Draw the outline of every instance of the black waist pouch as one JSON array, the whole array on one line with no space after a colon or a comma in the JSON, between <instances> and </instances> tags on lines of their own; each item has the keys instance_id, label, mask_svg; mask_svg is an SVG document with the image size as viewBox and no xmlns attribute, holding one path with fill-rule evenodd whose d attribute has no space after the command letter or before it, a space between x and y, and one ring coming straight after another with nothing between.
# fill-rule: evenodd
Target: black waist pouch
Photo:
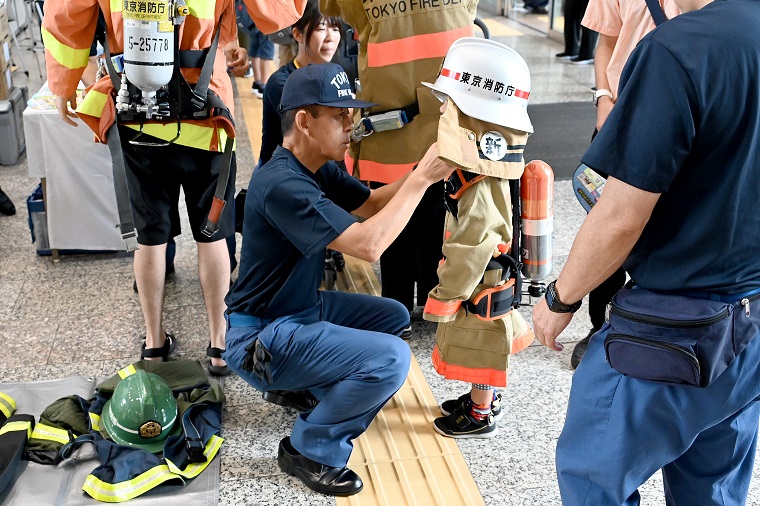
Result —
<instances>
[{"instance_id":1,"label":"black waist pouch","mask_svg":"<svg viewBox=\"0 0 760 506\"><path fill-rule=\"evenodd\" d=\"M760 330L760 293L731 303L657 293L638 288L626 288L617 293L608 307L607 321L611 324L604 343L607 361L617 371L633 377L660 382L705 387L714 381L734 360Z\"/></svg>"}]
</instances>

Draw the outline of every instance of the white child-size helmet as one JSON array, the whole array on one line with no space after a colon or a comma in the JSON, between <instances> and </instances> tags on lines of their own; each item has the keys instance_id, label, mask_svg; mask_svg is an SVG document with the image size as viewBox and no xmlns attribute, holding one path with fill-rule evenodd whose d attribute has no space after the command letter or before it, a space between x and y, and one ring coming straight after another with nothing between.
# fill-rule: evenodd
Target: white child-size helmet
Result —
<instances>
[{"instance_id":1,"label":"white child-size helmet","mask_svg":"<svg viewBox=\"0 0 760 506\"><path fill-rule=\"evenodd\" d=\"M423 82L422 84L450 97L460 110L469 117L530 133L534 131L527 113L528 100L531 89L530 74L526 63L518 53L505 45L495 41L471 37L459 38L452 44L445 57L438 77L434 84Z\"/></svg>"}]
</instances>

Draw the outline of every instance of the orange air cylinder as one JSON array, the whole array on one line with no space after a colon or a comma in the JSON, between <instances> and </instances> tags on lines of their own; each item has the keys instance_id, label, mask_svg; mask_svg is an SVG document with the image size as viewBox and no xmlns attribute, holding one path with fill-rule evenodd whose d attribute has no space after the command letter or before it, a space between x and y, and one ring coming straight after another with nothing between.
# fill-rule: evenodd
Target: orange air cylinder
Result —
<instances>
[{"instance_id":1,"label":"orange air cylinder","mask_svg":"<svg viewBox=\"0 0 760 506\"><path fill-rule=\"evenodd\" d=\"M553 192L554 175L550 165L537 159L527 164L520 181L521 211L521 241L520 246L523 276L531 279L531 295L536 296L533 292L541 293L542 280L549 276L552 270Z\"/></svg>"}]
</instances>

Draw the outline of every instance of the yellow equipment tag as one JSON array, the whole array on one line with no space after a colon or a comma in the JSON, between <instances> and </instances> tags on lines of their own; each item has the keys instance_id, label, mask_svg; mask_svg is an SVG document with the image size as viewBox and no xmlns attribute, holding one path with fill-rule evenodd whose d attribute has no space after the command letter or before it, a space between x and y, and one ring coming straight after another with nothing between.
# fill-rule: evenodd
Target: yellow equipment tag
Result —
<instances>
[{"instance_id":1,"label":"yellow equipment tag","mask_svg":"<svg viewBox=\"0 0 760 506\"><path fill-rule=\"evenodd\" d=\"M166 33L175 31L174 30L174 24L170 21L166 20L168 21L162 21L158 23L158 32Z\"/></svg>"},{"instance_id":2,"label":"yellow equipment tag","mask_svg":"<svg viewBox=\"0 0 760 506\"><path fill-rule=\"evenodd\" d=\"M122 14L123 19L130 19L144 21L156 21L160 22L169 20L169 10L167 2L159 0L124 0Z\"/></svg>"}]
</instances>

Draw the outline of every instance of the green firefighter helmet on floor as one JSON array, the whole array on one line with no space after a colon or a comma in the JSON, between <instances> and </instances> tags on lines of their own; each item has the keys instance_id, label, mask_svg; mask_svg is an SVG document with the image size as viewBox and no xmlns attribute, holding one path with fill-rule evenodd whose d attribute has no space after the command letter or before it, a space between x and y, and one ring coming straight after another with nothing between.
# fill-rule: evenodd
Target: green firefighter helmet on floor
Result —
<instances>
[{"instance_id":1,"label":"green firefighter helmet on floor","mask_svg":"<svg viewBox=\"0 0 760 506\"><path fill-rule=\"evenodd\" d=\"M123 379L116 387L110 400L105 403L102 415L103 425L108 436L116 443L142 449L154 453L162 451L165 441L177 422L178 411L176 401L168 384L159 376L139 369L137 372Z\"/></svg>"}]
</instances>

